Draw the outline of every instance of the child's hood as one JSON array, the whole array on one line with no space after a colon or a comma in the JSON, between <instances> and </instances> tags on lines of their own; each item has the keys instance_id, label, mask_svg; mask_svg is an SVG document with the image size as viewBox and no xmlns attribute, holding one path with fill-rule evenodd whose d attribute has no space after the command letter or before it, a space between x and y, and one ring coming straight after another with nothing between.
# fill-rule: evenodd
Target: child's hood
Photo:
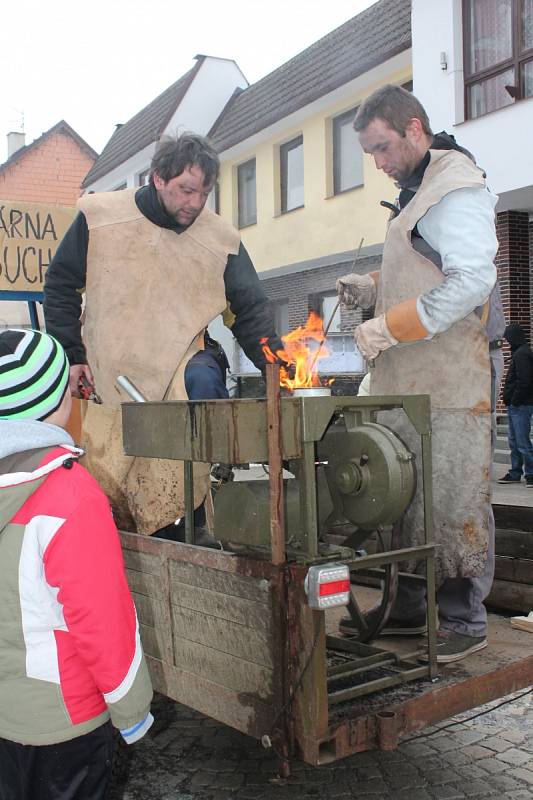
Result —
<instances>
[{"instance_id":1,"label":"child's hood","mask_svg":"<svg viewBox=\"0 0 533 800\"><path fill-rule=\"evenodd\" d=\"M0 420L0 532L25 502L41 484L48 474L59 467L70 458L79 456L84 452L75 446L70 435L60 427L43 422L18 420ZM57 456L40 467L45 458L46 451L58 446L64 449Z\"/></svg>"}]
</instances>

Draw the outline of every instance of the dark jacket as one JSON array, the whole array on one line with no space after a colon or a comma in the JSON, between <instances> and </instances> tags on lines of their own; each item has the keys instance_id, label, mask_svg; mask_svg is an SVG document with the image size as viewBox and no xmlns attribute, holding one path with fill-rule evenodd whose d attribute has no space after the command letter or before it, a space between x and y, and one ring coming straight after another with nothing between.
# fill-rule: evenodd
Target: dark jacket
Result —
<instances>
[{"instance_id":1,"label":"dark jacket","mask_svg":"<svg viewBox=\"0 0 533 800\"><path fill-rule=\"evenodd\" d=\"M59 341L66 351L71 364L86 363L87 359L81 335L80 315L86 278L89 232L85 216L79 213L60 244L46 274L44 290L44 311L47 331ZM224 275L225 291L230 310L234 318L231 330L247 357L261 370L266 362L260 345L260 339L266 338L274 352L284 347L275 331L273 312L248 253L242 243L237 255L229 255ZM135 201L140 211L152 222L160 227L173 229L178 235L186 229L168 216L158 200L155 188L151 182L137 191Z\"/></svg>"},{"instance_id":2,"label":"dark jacket","mask_svg":"<svg viewBox=\"0 0 533 800\"><path fill-rule=\"evenodd\" d=\"M526 341L524 332L518 324L512 324L507 327L504 334L505 338L510 344L512 356L504 386L503 399L505 404L514 406L533 405L533 353Z\"/></svg>"}]
</instances>

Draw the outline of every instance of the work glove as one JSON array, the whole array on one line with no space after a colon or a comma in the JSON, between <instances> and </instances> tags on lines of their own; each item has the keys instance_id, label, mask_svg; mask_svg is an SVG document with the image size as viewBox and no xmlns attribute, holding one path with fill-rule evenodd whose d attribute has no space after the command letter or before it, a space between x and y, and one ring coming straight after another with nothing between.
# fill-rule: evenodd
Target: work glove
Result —
<instances>
[{"instance_id":1,"label":"work glove","mask_svg":"<svg viewBox=\"0 0 533 800\"><path fill-rule=\"evenodd\" d=\"M376 301L377 286L370 274L359 275L352 273L341 277L336 282L336 289L340 302L344 304L347 308L358 308L367 309L373 307Z\"/></svg>"},{"instance_id":2,"label":"work glove","mask_svg":"<svg viewBox=\"0 0 533 800\"><path fill-rule=\"evenodd\" d=\"M384 314L360 324L355 330L354 336L357 347L363 356L368 360L373 360L382 352L397 344L398 340L392 335L388 327Z\"/></svg>"}]
</instances>

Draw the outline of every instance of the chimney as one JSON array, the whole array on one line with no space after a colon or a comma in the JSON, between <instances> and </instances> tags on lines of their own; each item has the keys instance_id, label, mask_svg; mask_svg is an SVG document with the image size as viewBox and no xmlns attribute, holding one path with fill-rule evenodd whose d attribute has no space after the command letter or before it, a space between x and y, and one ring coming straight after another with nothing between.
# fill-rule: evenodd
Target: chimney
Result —
<instances>
[{"instance_id":1,"label":"chimney","mask_svg":"<svg viewBox=\"0 0 533 800\"><path fill-rule=\"evenodd\" d=\"M20 149L25 146L25 132L10 132L7 134L8 146L8 159L16 152Z\"/></svg>"}]
</instances>

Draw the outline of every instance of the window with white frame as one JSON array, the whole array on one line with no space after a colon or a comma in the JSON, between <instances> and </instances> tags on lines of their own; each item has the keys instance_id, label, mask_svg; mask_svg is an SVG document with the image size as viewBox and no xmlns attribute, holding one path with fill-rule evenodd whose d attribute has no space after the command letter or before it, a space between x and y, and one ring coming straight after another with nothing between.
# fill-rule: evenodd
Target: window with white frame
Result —
<instances>
[{"instance_id":1,"label":"window with white frame","mask_svg":"<svg viewBox=\"0 0 533 800\"><path fill-rule=\"evenodd\" d=\"M256 159L253 158L242 164L238 165L237 170L238 219L238 227L241 228L257 223L256 182Z\"/></svg>"},{"instance_id":2,"label":"window with white frame","mask_svg":"<svg viewBox=\"0 0 533 800\"><path fill-rule=\"evenodd\" d=\"M340 308L338 305L338 298L337 294L330 294L321 296L321 315L323 322L325 328L330 320L331 322L328 333L339 333L341 330L341 321ZM333 320L331 318L334 311Z\"/></svg>"},{"instance_id":3,"label":"window with white frame","mask_svg":"<svg viewBox=\"0 0 533 800\"><path fill-rule=\"evenodd\" d=\"M363 152L357 135L353 127L353 123L357 109L354 108L332 119L333 169L333 188L334 194L338 194L363 184Z\"/></svg>"},{"instance_id":4,"label":"window with white frame","mask_svg":"<svg viewBox=\"0 0 533 800\"><path fill-rule=\"evenodd\" d=\"M469 120L512 104L516 101L533 96L533 0L463 0L463 26L465 81L465 114Z\"/></svg>"},{"instance_id":5,"label":"window with white frame","mask_svg":"<svg viewBox=\"0 0 533 800\"><path fill-rule=\"evenodd\" d=\"M280 177L281 199L281 212L284 213L300 207L304 207L304 172L303 149L303 136L301 135L288 142L280 146Z\"/></svg>"},{"instance_id":6,"label":"window with white frame","mask_svg":"<svg viewBox=\"0 0 533 800\"><path fill-rule=\"evenodd\" d=\"M137 179L137 185L139 186L143 186L148 184L149 183L150 175L150 169L146 169L138 174Z\"/></svg>"},{"instance_id":7,"label":"window with white frame","mask_svg":"<svg viewBox=\"0 0 533 800\"><path fill-rule=\"evenodd\" d=\"M274 309L275 317L275 329L279 336L283 336L289 332L289 301L286 300L276 302Z\"/></svg>"}]
</instances>

